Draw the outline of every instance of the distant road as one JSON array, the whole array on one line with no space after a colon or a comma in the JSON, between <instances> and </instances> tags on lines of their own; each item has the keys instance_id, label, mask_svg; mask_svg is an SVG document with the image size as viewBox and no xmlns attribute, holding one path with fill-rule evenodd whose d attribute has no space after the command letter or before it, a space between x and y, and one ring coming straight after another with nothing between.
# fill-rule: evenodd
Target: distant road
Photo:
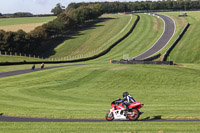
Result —
<instances>
[{"instance_id":1,"label":"distant road","mask_svg":"<svg viewBox=\"0 0 200 133\"><path fill-rule=\"evenodd\" d=\"M44 70L55 68L65 67L70 66L78 66L85 65L100 64L108 64L106 63L84 63L86 64L82 63L84 64L78 64L64 65L56 66L46 67L43 69L38 68L34 70L31 70L31 66L30 65L30 69L17 70L5 72L0 72L0 78L2 78L12 76L23 74L28 73L39 71Z\"/></svg>"},{"instance_id":2,"label":"distant road","mask_svg":"<svg viewBox=\"0 0 200 133\"><path fill-rule=\"evenodd\" d=\"M135 57L133 57L133 59L138 60L142 60L147 58L155 54L161 50L166 46L173 36L176 28L175 25L174 20L167 16L163 15L155 14L158 16L163 19L164 23L164 30L161 36L153 46L149 49L143 53Z\"/></svg>"}]
</instances>

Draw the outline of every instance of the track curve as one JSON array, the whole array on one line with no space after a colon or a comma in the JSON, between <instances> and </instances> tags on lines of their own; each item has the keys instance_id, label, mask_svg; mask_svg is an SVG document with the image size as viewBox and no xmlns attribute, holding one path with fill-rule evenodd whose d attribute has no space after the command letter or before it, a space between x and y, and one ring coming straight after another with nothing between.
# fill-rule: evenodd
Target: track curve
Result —
<instances>
[{"instance_id":1,"label":"track curve","mask_svg":"<svg viewBox=\"0 0 200 133\"><path fill-rule=\"evenodd\" d=\"M2 116L0 116L0 122L109 122L104 119L56 119L40 118L32 118L18 117ZM186 120L182 119L141 119L136 121L145 122L200 122L200 120L198 119L184 119ZM128 122L128 120L115 120L112 122Z\"/></svg>"},{"instance_id":2,"label":"track curve","mask_svg":"<svg viewBox=\"0 0 200 133\"><path fill-rule=\"evenodd\" d=\"M161 36L160 37L152 47L143 53L137 56L132 58L132 59L137 60L143 60L155 54L161 50L166 46L173 36L175 32L175 28L176 29L174 20L169 17L165 15L163 15L155 14L158 16L164 21L164 30Z\"/></svg>"}]
</instances>

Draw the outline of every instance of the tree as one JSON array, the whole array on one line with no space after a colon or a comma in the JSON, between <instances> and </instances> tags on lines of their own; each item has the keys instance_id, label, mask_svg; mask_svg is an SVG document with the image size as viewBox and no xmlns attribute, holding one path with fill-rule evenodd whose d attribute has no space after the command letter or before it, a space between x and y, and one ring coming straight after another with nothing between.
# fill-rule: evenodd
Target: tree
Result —
<instances>
[{"instance_id":1,"label":"tree","mask_svg":"<svg viewBox=\"0 0 200 133\"><path fill-rule=\"evenodd\" d=\"M59 3L58 3L55 8L52 9L51 12L56 15L58 15L64 11L65 7L63 6Z\"/></svg>"},{"instance_id":2,"label":"tree","mask_svg":"<svg viewBox=\"0 0 200 133\"><path fill-rule=\"evenodd\" d=\"M4 16L1 14L0 12L0 16Z\"/></svg>"},{"instance_id":3,"label":"tree","mask_svg":"<svg viewBox=\"0 0 200 133\"><path fill-rule=\"evenodd\" d=\"M26 52L26 49L24 48L27 43L28 39L27 41L26 38L25 38L27 34L27 33L22 30L17 30L19 31L15 32L15 36L13 37L14 45L15 43L13 50L15 52L24 52L22 53Z\"/></svg>"}]
</instances>

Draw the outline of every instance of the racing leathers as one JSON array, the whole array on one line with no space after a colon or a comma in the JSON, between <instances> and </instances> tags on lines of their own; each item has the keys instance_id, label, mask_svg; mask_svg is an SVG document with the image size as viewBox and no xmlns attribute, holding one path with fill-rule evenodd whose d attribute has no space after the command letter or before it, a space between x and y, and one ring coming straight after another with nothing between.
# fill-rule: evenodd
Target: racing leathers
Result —
<instances>
[{"instance_id":1,"label":"racing leathers","mask_svg":"<svg viewBox=\"0 0 200 133\"><path fill-rule=\"evenodd\" d=\"M136 102L132 96L130 95L129 95L125 97L121 100L117 101L117 103L121 103L122 102L124 106L125 106L127 111L128 111L128 107L131 103Z\"/></svg>"},{"instance_id":2,"label":"racing leathers","mask_svg":"<svg viewBox=\"0 0 200 133\"><path fill-rule=\"evenodd\" d=\"M131 95L127 95L129 96L124 97L122 101L126 108L127 111L128 109L128 107L131 103L136 102L132 96Z\"/></svg>"}]
</instances>

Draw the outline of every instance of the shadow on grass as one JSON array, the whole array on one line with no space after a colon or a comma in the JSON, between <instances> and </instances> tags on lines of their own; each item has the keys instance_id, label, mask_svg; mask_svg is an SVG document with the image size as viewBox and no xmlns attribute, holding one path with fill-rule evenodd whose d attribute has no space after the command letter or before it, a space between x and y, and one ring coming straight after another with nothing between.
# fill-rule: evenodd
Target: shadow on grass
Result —
<instances>
[{"instance_id":1,"label":"shadow on grass","mask_svg":"<svg viewBox=\"0 0 200 133\"><path fill-rule=\"evenodd\" d=\"M150 116L139 120L140 121L149 121L158 120L162 120L162 115L157 115L159 116L153 116L153 118L151 117Z\"/></svg>"},{"instance_id":2,"label":"shadow on grass","mask_svg":"<svg viewBox=\"0 0 200 133\"><path fill-rule=\"evenodd\" d=\"M98 20L89 22L86 23L77 29L73 31L71 31L67 33L65 34L67 35L61 35L58 37L53 38L43 43L46 45L44 45L45 47L39 49L41 49L44 51L38 50L40 54L39 55L43 57L47 58L53 55L55 55L56 51L54 49L59 45L67 40L72 39L76 39L78 35L79 36L83 35L85 34L81 34L81 31L92 29L94 29L98 27L105 26L103 25L98 25L96 24L100 23L114 19L118 19L116 18L99 18ZM48 48L46 47L48 44Z\"/></svg>"}]
</instances>

